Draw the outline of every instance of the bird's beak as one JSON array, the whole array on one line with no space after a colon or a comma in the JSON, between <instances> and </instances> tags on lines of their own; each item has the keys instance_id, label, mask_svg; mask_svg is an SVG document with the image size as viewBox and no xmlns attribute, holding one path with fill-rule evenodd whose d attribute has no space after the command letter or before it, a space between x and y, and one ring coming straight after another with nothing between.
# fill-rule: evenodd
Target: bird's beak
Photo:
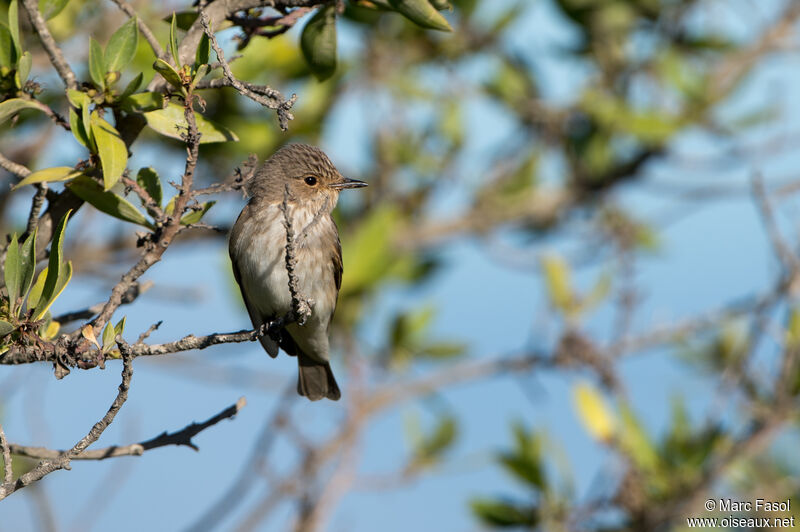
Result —
<instances>
[{"instance_id":1,"label":"bird's beak","mask_svg":"<svg viewBox=\"0 0 800 532\"><path fill-rule=\"evenodd\" d=\"M334 189L339 190L353 188L359 188L366 187L368 183L361 181L357 180L348 178L342 178L342 180L337 182L331 183L329 186Z\"/></svg>"}]
</instances>

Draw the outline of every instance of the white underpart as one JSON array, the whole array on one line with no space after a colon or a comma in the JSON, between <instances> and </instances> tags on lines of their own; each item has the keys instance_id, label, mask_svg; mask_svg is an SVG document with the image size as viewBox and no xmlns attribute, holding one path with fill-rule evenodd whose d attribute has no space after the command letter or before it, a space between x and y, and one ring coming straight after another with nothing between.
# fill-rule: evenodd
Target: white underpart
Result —
<instances>
[{"instance_id":1,"label":"white underpart","mask_svg":"<svg viewBox=\"0 0 800 532\"><path fill-rule=\"evenodd\" d=\"M313 313L302 328L294 323L286 328L303 352L318 360L329 361L328 326L336 304L336 294L330 242L325 238L335 238L336 230L328 214L316 217L313 209L289 207L289 211L295 235L304 235L295 242L296 271L301 297L313 299ZM262 317L283 316L291 310L291 303L285 259L286 232L280 207L276 204L268 207L264 217L250 217L244 224L238 246L233 250L236 256L242 283L251 305ZM256 250L268 250L267 254L258 254ZM308 227L313 220L314 227Z\"/></svg>"}]
</instances>

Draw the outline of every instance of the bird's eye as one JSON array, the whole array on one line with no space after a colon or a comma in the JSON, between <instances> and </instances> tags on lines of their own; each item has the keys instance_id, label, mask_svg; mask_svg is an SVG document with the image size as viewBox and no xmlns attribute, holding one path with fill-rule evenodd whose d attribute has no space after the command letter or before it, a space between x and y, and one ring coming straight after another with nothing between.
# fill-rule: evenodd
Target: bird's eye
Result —
<instances>
[{"instance_id":1,"label":"bird's eye","mask_svg":"<svg viewBox=\"0 0 800 532\"><path fill-rule=\"evenodd\" d=\"M317 183L317 178L313 176L308 176L304 178L305 183L310 186L315 186Z\"/></svg>"}]
</instances>

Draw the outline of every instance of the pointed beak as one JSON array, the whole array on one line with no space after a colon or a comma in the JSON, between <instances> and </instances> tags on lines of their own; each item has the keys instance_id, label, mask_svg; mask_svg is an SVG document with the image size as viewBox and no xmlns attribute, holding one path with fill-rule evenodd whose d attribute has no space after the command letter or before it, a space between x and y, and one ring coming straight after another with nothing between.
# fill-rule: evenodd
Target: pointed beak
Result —
<instances>
[{"instance_id":1,"label":"pointed beak","mask_svg":"<svg viewBox=\"0 0 800 532\"><path fill-rule=\"evenodd\" d=\"M338 182L332 183L329 186L334 189L338 190L354 188L359 188L366 187L368 183L361 181L357 180L348 178L342 178L342 180Z\"/></svg>"}]
</instances>

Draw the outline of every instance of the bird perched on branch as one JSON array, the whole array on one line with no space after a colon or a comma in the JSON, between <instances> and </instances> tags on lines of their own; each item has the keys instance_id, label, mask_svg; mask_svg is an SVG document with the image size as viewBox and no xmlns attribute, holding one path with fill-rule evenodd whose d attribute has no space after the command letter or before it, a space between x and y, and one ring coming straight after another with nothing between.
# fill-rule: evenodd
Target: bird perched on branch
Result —
<instances>
[{"instance_id":1,"label":"bird perched on branch","mask_svg":"<svg viewBox=\"0 0 800 532\"><path fill-rule=\"evenodd\" d=\"M231 232L229 250L235 276L253 325L258 328L291 314L311 300L311 315L304 324L293 322L278 330L269 332L259 339L269 356L276 357L280 348L298 359L299 371L297 391L313 401L324 398L338 400L341 394L330 366L328 331L334 312L342 277L342 256L337 227L330 214L337 202L340 190L367 186L364 182L343 177L320 149L304 144L290 144L280 149L255 172L247 187L251 199L241 212Z\"/></svg>"}]
</instances>

